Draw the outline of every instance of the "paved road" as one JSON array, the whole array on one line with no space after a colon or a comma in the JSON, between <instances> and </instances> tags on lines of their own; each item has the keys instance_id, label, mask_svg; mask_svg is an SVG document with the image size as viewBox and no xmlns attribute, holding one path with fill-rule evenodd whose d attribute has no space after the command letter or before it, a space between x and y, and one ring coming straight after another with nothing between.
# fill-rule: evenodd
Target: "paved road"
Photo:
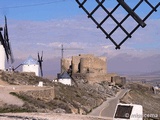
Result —
<instances>
[{"instance_id":1,"label":"paved road","mask_svg":"<svg viewBox=\"0 0 160 120\"><path fill-rule=\"evenodd\" d=\"M115 97L111 98L107 98L109 99L106 101L100 106L96 108L90 113L88 114L90 115L97 116L106 117L113 118L114 113L117 103L119 103L119 99L123 97L124 95L128 90L122 89L124 90L120 90Z\"/></svg>"}]
</instances>

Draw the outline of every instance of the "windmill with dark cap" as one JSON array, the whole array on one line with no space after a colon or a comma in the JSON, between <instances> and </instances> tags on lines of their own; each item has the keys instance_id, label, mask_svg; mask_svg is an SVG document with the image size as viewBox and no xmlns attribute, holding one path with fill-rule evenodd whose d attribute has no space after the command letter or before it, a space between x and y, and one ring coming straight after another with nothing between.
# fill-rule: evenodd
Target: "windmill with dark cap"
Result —
<instances>
[{"instance_id":1,"label":"windmill with dark cap","mask_svg":"<svg viewBox=\"0 0 160 120\"><path fill-rule=\"evenodd\" d=\"M7 23L7 19L5 15L5 23L4 30L4 34L2 35L3 28L1 26L0 29L0 68L1 70L5 70L5 54L6 56L7 62L8 64L10 59L11 65L14 61L14 60L12 52L10 43L9 39L8 30Z\"/></svg>"}]
</instances>

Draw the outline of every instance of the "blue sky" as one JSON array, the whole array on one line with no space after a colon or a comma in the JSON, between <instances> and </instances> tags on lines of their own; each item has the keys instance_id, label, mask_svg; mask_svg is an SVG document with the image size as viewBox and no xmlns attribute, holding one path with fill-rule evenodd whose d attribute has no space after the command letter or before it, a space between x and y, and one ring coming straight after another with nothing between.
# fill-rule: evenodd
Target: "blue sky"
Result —
<instances>
[{"instance_id":1,"label":"blue sky","mask_svg":"<svg viewBox=\"0 0 160 120\"><path fill-rule=\"evenodd\" d=\"M110 40L106 39L104 35L101 30L97 29L95 24L89 19L83 10L79 8L77 3L73 0L10 0L0 0L0 26L4 26L4 15L6 15L8 19L8 23L9 35L13 50L15 59L21 59L22 61L31 55L36 58L38 51L44 51L44 56L46 60L53 59L61 56L60 50L61 44L62 44L67 48L81 48L84 50L65 51L64 56L68 57L72 55L76 55L81 53L94 54L98 56L105 55L109 59L118 58L115 56L124 55L124 58L129 56L137 59L137 60L146 58L155 55L159 54L160 48L160 6L157 10L159 11L153 13L150 18L146 22L147 26L144 28L139 28L132 36L132 38L127 40L122 46L120 50L115 50L115 47ZM149 9L144 3L136 12L139 16L143 18L145 16ZM126 10L125 12L123 8L119 8L114 14L119 21L122 17L126 15ZM131 30L132 27L137 24L132 18L129 18L124 25L128 29L126 30ZM110 10L117 4L117 0L106 0L105 6ZM89 10L93 9L96 5L94 0L88 0L85 5ZM105 22L104 27L107 26L107 30L113 30L114 24L110 19ZM99 10L94 15L99 21L106 15L103 11ZM115 35L114 37L119 40L123 37L123 33L116 31ZM132 8L138 0L125 0ZM150 0L155 6L160 0Z\"/></svg>"},{"instance_id":2,"label":"blue sky","mask_svg":"<svg viewBox=\"0 0 160 120\"><path fill-rule=\"evenodd\" d=\"M4 1L0 0L2 1L0 6L1 10L1 15L5 14L9 17L8 18L19 20L25 20L42 21L54 19L59 19L72 17L80 13L80 10L77 10L77 5L75 1L71 0L34 0L2 0Z\"/></svg>"},{"instance_id":3,"label":"blue sky","mask_svg":"<svg viewBox=\"0 0 160 120\"><path fill-rule=\"evenodd\" d=\"M41 21L53 19L69 18L70 17L76 16L83 13L83 11L79 9L77 9L77 3L73 0L32 0L0 0L1 4L0 5L0 14L3 15L7 15L8 17L9 18L17 20L30 20ZM116 5L116 0L106 0L107 2L106 7L111 8ZM97 5L97 4L91 0L89 0L85 3L90 7L87 8L92 9ZM129 1L131 0L126 0L127 4L129 4L131 8L140 0ZM138 14L144 13L142 11L143 8L143 11L147 11L149 7L148 7L144 4L142 4L141 9L137 12L142 12ZM160 1L158 0L148 0L153 2L151 3L154 5L155 5ZM151 15L153 16L157 19L157 15Z\"/></svg>"}]
</instances>

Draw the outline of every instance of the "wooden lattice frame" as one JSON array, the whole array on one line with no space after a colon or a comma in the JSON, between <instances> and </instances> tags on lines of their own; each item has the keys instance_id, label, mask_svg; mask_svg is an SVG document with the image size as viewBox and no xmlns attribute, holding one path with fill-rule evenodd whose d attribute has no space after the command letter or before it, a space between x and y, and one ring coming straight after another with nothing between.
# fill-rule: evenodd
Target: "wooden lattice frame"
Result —
<instances>
[{"instance_id":1,"label":"wooden lattice frame","mask_svg":"<svg viewBox=\"0 0 160 120\"><path fill-rule=\"evenodd\" d=\"M94 0L97 2L97 6L90 12L84 6L87 1L88 0L77 0L75 1L79 4L79 8L82 8L88 16L88 18L91 18L93 22L97 25L97 29L98 27L106 36L106 38L109 38L115 46L116 49L120 49L120 46L129 38L131 38L133 33L141 26L143 29L146 25L145 22L153 12L156 12L158 7L160 6L160 1L157 5L153 6L148 0L139 0L139 2L135 5L133 9L132 9L126 4L124 0L115 0L117 1L117 5L110 11L102 4L106 1L104 0ZM142 19L135 13L135 11L144 1L151 9L146 16ZM129 33L122 24L126 21L129 16L130 18L130 16L138 23ZM120 6L124 8L127 12L128 13L120 22L115 18L113 14ZM121 41L122 42L118 43L113 39L112 35L119 27L126 35ZM108 18L111 18L116 24L116 26L112 31L108 32L101 26L106 22ZM95 19L93 15L99 8L100 8L106 12L106 16L104 18L101 22L99 22Z\"/></svg>"}]
</instances>

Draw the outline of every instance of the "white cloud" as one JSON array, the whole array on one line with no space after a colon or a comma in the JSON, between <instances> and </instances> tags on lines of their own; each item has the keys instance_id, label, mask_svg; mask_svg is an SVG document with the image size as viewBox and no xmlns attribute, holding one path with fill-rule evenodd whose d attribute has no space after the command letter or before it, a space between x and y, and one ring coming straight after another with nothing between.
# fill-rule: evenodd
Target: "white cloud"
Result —
<instances>
[{"instance_id":1,"label":"white cloud","mask_svg":"<svg viewBox=\"0 0 160 120\"><path fill-rule=\"evenodd\" d=\"M55 47L58 48L56 47L60 48L62 44L61 42L51 42L53 43L49 43L48 46L51 47Z\"/></svg>"},{"instance_id":2,"label":"white cloud","mask_svg":"<svg viewBox=\"0 0 160 120\"><path fill-rule=\"evenodd\" d=\"M159 41L160 35L159 31L160 29L160 19L147 20L147 26L143 29L141 28L133 34L131 39L127 39L127 41L122 45L120 50L115 50L115 47L110 40L105 38L105 36L100 29L96 29L96 25L90 19L89 20L86 15L83 16L78 16L73 18L67 19L55 20L39 22L29 21L16 21L8 20L8 24L10 39L15 56L19 58L20 56L24 57L33 54L37 54L37 51L42 51L43 49L46 53L46 58L56 57L60 55L58 51L53 53L54 48L61 48L62 43L66 48L82 48L82 51L67 51L68 55L83 53L93 53L97 55L101 55L105 53L109 56L115 56L122 53L128 53L137 56L149 56L149 54L155 54L158 52L154 49L159 49L160 45ZM127 21L128 26L133 26L132 21ZM121 33L117 33L118 39L120 34ZM108 29L112 26L108 25Z\"/></svg>"},{"instance_id":3,"label":"white cloud","mask_svg":"<svg viewBox=\"0 0 160 120\"><path fill-rule=\"evenodd\" d=\"M140 28L133 34L131 40L130 38L122 45L120 50L115 50L115 46L113 44L110 40L105 38L106 37L101 30L96 28L97 26L89 19L88 19L86 14L66 19L55 19L47 21L41 21L37 22L33 21L17 21L8 19L9 36L12 44L12 48L14 53L14 58L25 59L30 55L36 58L38 51L44 51L44 59L51 59L61 57L61 51L60 51L62 43L65 48L74 49L78 48L84 50L64 50L64 56L66 57L74 55L77 55L81 53L86 54L94 54L98 56L103 55L107 56L109 60L110 59L117 59L116 62L118 61L118 57L122 55L126 58L133 58L137 60L148 57L152 56L155 54L159 54L160 48L160 44L159 40L160 36L160 18L156 19L150 19L146 21L147 25L144 29ZM130 31L136 23L132 19L128 19L125 25L123 24L126 28ZM110 20L103 25L108 31L114 26L113 22ZM115 36L118 41L121 41L120 36L123 33L117 32ZM117 15L118 20L125 16L120 11ZM97 15L104 15L104 12ZM159 11L155 14L159 15ZM146 61L148 59L142 59ZM103 18L102 16L98 18Z\"/></svg>"}]
</instances>

